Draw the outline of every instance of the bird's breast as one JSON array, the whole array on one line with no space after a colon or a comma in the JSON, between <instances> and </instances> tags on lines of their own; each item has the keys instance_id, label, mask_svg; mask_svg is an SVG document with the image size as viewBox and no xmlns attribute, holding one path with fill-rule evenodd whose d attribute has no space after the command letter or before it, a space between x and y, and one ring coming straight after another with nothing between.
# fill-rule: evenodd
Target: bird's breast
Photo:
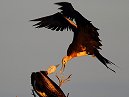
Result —
<instances>
[{"instance_id":1,"label":"bird's breast","mask_svg":"<svg viewBox=\"0 0 129 97\"><path fill-rule=\"evenodd\" d=\"M86 47L85 47L81 45L77 47L77 49L73 52L72 52L70 56L73 58L76 57L84 56L88 55L87 50L86 52Z\"/></svg>"}]
</instances>

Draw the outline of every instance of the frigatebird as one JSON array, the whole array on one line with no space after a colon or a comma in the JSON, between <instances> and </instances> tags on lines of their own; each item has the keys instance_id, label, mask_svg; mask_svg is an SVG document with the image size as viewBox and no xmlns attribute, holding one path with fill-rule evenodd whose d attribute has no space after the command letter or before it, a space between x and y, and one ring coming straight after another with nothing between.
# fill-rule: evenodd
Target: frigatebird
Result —
<instances>
[{"instance_id":1,"label":"frigatebird","mask_svg":"<svg viewBox=\"0 0 129 97\"><path fill-rule=\"evenodd\" d=\"M47 70L47 71L32 72L31 77L31 84L33 88L32 92L33 94L31 95L35 95L34 91L35 91L38 96L40 97L68 97L68 95L66 96L65 95L61 89L61 87L60 89L61 85L68 81L70 81L68 80L72 77L71 76L70 74L66 79L59 78L57 74L56 77L58 78L59 84L58 86L52 79L50 79L48 75L52 74L53 73L58 69L56 68L60 65L59 64L57 65L51 65ZM37 96L33 96L35 97Z\"/></svg>"},{"instance_id":2,"label":"frigatebird","mask_svg":"<svg viewBox=\"0 0 129 97\"><path fill-rule=\"evenodd\" d=\"M61 89L54 81L49 78L46 72L47 71L41 71L39 72L33 72L31 75L31 84L34 90L39 97L66 97L64 93ZM33 94L34 96L34 91Z\"/></svg>"},{"instance_id":3,"label":"frigatebird","mask_svg":"<svg viewBox=\"0 0 129 97\"><path fill-rule=\"evenodd\" d=\"M101 41L99 38L99 34L98 31L99 29L94 26L91 22L82 16L79 12L74 9L71 3L67 2L57 2L59 3L54 3L62 7L59 8L61 11L49 16L43 17L36 19L30 20L33 21L38 21L38 23L33 25L34 26L37 28L41 28L44 27L53 30L58 31L62 31L66 29L74 32L73 40L71 44L69 46L67 50L67 55L62 58L62 65L61 72L63 72L66 64L68 61L75 57L91 55L95 57L101 62L109 69L114 72L116 72L108 66L108 64L112 64L116 66L114 63L104 57L100 54L99 49L101 49L100 46L102 46Z\"/></svg>"}]
</instances>

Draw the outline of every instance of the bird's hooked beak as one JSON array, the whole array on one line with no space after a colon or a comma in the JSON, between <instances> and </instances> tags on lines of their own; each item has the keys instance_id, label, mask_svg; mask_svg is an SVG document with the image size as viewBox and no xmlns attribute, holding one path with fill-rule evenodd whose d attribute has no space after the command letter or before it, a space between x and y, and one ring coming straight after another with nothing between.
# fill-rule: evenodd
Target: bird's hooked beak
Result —
<instances>
[{"instance_id":1,"label":"bird's hooked beak","mask_svg":"<svg viewBox=\"0 0 129 97\"><path fill-rule=\"evenodd\" d=\"M62 66L60 70L60 74L62 74L64 72L65 66L67 64L62 64Z\"/></svg>"}]
</instances>

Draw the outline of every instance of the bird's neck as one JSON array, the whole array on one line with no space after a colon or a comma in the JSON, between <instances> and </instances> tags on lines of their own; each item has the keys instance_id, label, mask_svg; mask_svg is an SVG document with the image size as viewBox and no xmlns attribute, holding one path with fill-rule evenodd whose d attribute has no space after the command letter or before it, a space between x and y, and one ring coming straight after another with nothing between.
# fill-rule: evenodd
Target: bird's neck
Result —
<instances>
[{"instance_id":1,"label":"bird's neck","mask_svg":"<svg viewBox=\"0 0 129 97\"><path fill-rule=\"evenodd\" d=\"M70 56L64 56L63 60L64 59L67 59L65 60L69 61L74 57Z\"/></svg>"}]
</instances>

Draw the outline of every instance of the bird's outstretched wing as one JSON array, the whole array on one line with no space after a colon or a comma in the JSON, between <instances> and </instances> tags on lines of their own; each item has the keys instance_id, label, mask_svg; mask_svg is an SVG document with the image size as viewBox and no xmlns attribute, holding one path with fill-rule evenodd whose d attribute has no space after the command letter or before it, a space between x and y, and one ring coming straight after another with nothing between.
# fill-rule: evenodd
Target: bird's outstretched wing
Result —
<instances>
[{"instance_id":1,"label":"bird's outstretched wing","mask_svg":"<svg viewBox=\"0 0 129 97\"><path fill-rule=\"evenodd\" d=\"M101 41L98 36L99 36L98 30L100 30L94 26L93 25L91 22L91 21L88 20L84 17L77 11L73 8L72 4L67 2L57 2L59 3L54 3L62 7L58 8L60 9L62 14L66 17L73 19L75 19L76 24L77 26L77 30L78 28L79 32L76 36L75 34L74 37L73 41L79 39L78 41L83 41L80 43L84 45L82 46L86 46L86 48L90 47L91 50L91 47L93 52L93 48L101 49L99 48L101 47L98 47L103 45L99 42ZM90 49L89 53L91 51ZM80 38L81 36L81 40Z\"/></svg>"},{"instance_id":2,"label":"bird's outstretched wing","mask_svg":"<svg viewBox=\"0 0 129 97\"><path fill-rule=\"evenodd\" d=\"M58 31L62 31L66 29L68 30L69 28L70 30L74 28L74 26L70 24L70 23L62 14L58 12L58 13L48 16L39 18L37 19L29 20L32 21L37 21L39 22L33 25L34 26L37 28L41 28L44 27L49 29Z\"/></svg>"},{"instance_id":3,"label":"bird's outstretched wing","mask_svg":"<svg viewBox=\"0 0 129 97\"><path fill-rule=\"evenodd\" d=\"M87 53L91 55L95 55L106 67L114 72L115 72L115 71L108 67L107 64L112 64L116 66L116 65L107 59L102 56L97 49L101 49L100 46L102 46L101 42L100 42L101 40L99 39L99 35L98 31L99 29L92 25L94 24L90 23L92 22L88 20L84 17L77 11L73 8L72 4L67 2L57 2L59 3L54 3L62 7L58 8L59 9L60 9L62 14L66 17L73 19L75 19L75 20L77 27L78 31L79 29L79 34L78 32L76 36L75 34L77 33L74 33L73 43L71 44L68 50L68 55L75 50L75 47L78 51L79 52L81 51L80 47L79 50L76 45L73 44L74 42L78 43L83 46L87 48L86 49ZM76 42L77 41L79 42Z\"/></svg>"}]
</instances>

